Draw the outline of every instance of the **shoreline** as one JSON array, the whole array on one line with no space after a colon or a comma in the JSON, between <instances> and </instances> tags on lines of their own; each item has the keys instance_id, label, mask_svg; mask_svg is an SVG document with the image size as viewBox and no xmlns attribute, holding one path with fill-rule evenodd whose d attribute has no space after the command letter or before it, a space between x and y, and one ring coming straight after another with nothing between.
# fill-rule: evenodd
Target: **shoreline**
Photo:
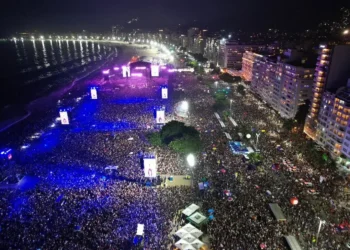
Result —
<instances>
[{"instance_id":1,"label":"shoreline","mask_svg":"<svg viewBox=\"0 0 350 250\"><path fill-rule=\"evenodd\" d=\"M115 53L111 53L102 64L83 76L77 78L68 85L56 90L45 96L36 99L32 101L25 105L22 109L23 110L22 115L17 117L15 116L0 123L0 133L1 137L7 138L8 134L16 134L16 126L27 125L22 122L26 121L30 124L35 123L34 119L40 116L37 115L44 114L45 117L50 116L48 113L53 112L50 110L54 107L57 107L57 101L59 100L67 94L71 92L72 96L78 96L80 92L85 91L84 86L87 83L82 82L87 79L92 75L97 73L99 69L100 69L110 63L109 68L116 64L120 64L124 63L130 59L134 53L133 48L137 48L144 47L144 45L135 44L131 45L125 43L111 42L107 42L115 45L119 49L117 53L117 57L111 59Z\"/></svg>"},{"instance_id":2,"label":"shoreline","mask_svg":"<svg viewBox=\"0 0 350 250\"><path fill-rule=\"evenodd\" d=\"M75 87L79 81L83 80L100 69L104 66L109 62L110 57L114 55L113 52L106 57L105 62L95 68L83 76L76 78L69 84L59 89L57 89L45 96L40 97L31 101L25 105L23 109L27 114L20 116L7 119L0 122L0 133L2 133L19 123L25 120L30 117L34 113L38 112L43 111L43 109L49 108L50 104L56 100L64 95Z\"/></svg>"}]
</instances>

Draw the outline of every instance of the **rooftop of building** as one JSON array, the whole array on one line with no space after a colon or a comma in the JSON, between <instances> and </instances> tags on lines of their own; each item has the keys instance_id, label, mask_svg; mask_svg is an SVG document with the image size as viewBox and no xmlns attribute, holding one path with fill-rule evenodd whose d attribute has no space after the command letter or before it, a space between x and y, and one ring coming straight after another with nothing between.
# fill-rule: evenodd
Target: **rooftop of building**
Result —
<instances>
[{"instance_id":1,"label":"rooftop of building","mask_svg":"<svg viewBox=\"0 0 350 250\"><path fill-rule=\"evenodd\" d=\"M340 99L340 100L344 101L347 106L350 106L350 87L345 87L338 89L336 92L336 98Z\"/></svg>"},{"instance_id":2,"label":"rooftop of building","mask_svg":"<svg viewBox=\"0 0 350 250\"><path fill-rule=\"evenodd\" d=\"M266 57L267 61L275 63L279 62L283 62L290 65L295 67L310 68L315 68L315 67L317 60L317 55L315 54L305 53L301 51L297 51L298 55L286 54L279 54L271 55L271 52L267 52L267 56L259 52L258 54L260 54Z\"/></svg>"}]
</instances>

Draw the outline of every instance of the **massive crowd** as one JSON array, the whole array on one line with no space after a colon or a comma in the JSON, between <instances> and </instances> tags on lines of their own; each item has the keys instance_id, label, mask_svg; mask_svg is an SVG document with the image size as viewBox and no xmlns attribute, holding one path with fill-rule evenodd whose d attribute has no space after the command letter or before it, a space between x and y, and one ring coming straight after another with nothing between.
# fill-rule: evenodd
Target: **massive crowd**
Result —
<instances>
[{"instance_id":1,"label":"massive crowd","mask_svg":"<svg viewBox=\"0 0 350 250\"><path fill-rule=\"evenodd\" d=\"M30 141L30 147L20 151L20 146L28 141L29 135L23 135L15 159L2 169L2 176L14 175L33 176L41 178L35 188L24 191L9 189L1 189L2 197L0 201L0 244L3 249L134 249L133 241L138 223L145 224L144 249L169 249L174 244L173 227L184 221L177 215L179 211L194 202L201 205L202 213L207 214L207 209L214 209L216 217L203 228L209 237L211 249L242 250L259 249L260 244L266 244L267 249L287 249L282 235L295 235L305 249L344 249L347 237L336 231L336 226L349 220L349 212L343 208L334 208L332 174L326 171L320 172L296 156L296 149L283 144L284 139L278 136L282 128L277 116L249 93L244 97L235 95L233 87L231 114L239 126L235 128L228 120L224 120L226 127L222 128L213 114L212 105L214 101L211 94L215 89L199 83L193 74L183 73L141 84L142 80L111 79L108 84L101 80L98 93L100 100L94 101L84 97L70 113L71 123L67 128L36 125L40 132L40 138ZM166 148L156 148L149 144L146 133L159 129L154 126L153 107L166 105L167 120L173 119L173 105L185 98L190 104L190 117L185 121L200 130L204 147L202 153L197 155L197 163L194 169L193 180L195 184L205 178L209 181L209 189L200 192L197 187L147 187L140 164L140 152L156 153L158 170L163 175L184 175L190 173L183 158ZM228 132L235 139L242 126L267 131L262 133L258 147L263 157L262 164L256 169L251 169L248 162L230 152L224 132ZM288 222L277 222L269 210L268 203L278 203L286 216ZM159 87L169 80L170 97L161 101ZM318 195L308 194L308 188L300 184L300 178L312 182ZM297 166L297 172L291 172L282 164L283 160L289 160ZM317 232L320 217L327 222L322 228L316 244L313 240ZM295 196L299 198L299 204L293 207L288 199ZM270 166L278 162L282 168L275 170ZM232 200L228 200L225 190L230 190ZM118 170L105 170L109 166L114 166ZM209 76L202 82L212 82ZM326 180L319 182L320 175ZM282 150L276 145L282 145Z\"/></svg>"}]
</instances>

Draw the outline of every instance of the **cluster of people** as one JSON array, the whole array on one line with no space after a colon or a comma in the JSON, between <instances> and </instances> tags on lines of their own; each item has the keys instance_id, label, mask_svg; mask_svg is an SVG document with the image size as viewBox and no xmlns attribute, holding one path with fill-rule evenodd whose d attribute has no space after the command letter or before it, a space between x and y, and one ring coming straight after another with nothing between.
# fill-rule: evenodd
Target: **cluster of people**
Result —
<instances>
[{"instance_id":1,"label":"cluster of people","mask_svg":"<svg viewBox=\"0 0 350 250\"><path fill-rule=\"evenodd\" d=\"M108 82L99 81L98 100L91 100L87 97L79 102L70 114L71 123L68 127L57 126L48 129L35 123L35 129L40 129L40 137L32 141L30 147L19 151L14 160L6 165L1 171L2 176L15 175L38 177L40 180L35 187L27 190L1 189L2 197L0 201L0 245L5 249L135 249L134 238L138 224L144 224L143 249L169 249L175 246L174 232L185 222L181 216L181 210L192 203L200 204L202 213L208 216L208 209L214 209L214 219L201 229L208 235L210 249L227 250L259 249L262 243L268 249L287 249L283 235L294 235L305 249L344 249L346 238L343 233L337 232L337 225L349 221L350 214L346 209L338 207L333 188L334 173L320 171L296 157L295 149L283 145L281 122L276 116L250 93L243 97L236 94L233 86L229 113L239 126L235 126L219 111L226 126L222 128L214 115L212 93L223 86L215 86L211 77L205 77L200 84L193 73L176 73L165 79L112 79ZM147 134L159 129L154 120L154 107L165 106L167 116L165 120L178 119L173 113L173 105L185 99L189 102L189 117L183 121L199 130L203 145L203 151L196 155L197 161L194 169L188 169L184 158L167 148L154 147L148 141ZM140 164L144 153L157 154L157 171L163 175L192 175L193 186L166 187L162 184L156 188L145 185L146 179ZM253 143L237 135L248 127L257 131L266 130L259 138L258 148L262 157L261 164L252 168L251 163L240 155L233 155L224 132L228 133L235 139L243 140L248 144ZM269 208L268 203L278 203L285 215L286 222L277 222ZM167 81L169 85L169 99L161 100L160 88ZM291 171L282 163L288 160L297 166L297 171ZM204 190L198 190L197 182L208 180L208 187ZM316 194L307 193L311 189L302 185L303 181L311 182ZM297 197L300 203L293 206L290 202L291 197ZM317 235L320 218L326 221ZM280 168L272 168L272 164L280 164ZM213 88L208 88L207 83L212 83Z\"/></svg>"}]
</instances>

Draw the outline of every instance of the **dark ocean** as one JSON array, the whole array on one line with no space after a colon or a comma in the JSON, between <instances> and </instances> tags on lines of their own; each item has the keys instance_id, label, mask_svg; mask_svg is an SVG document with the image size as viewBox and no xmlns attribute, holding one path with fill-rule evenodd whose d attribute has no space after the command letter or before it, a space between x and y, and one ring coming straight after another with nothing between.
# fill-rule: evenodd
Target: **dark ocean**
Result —
<instances>
[{"instance_id":1,"label":"dark ocean","mask_svg":"<svg viewBox=\"0 0 350 250\"><path fill-rule=\"evenodd\" d=\"M19 40L15 41L0 41L0 82L1 86L0 95L0 111L15 106L23 106L28 103L37 98L47 95L53 91L70 84L75 79L103 63L108 56L113 53L117 54L117 48L104 43L77 41L24 41Z\"/></svg>"}]
</instances>

